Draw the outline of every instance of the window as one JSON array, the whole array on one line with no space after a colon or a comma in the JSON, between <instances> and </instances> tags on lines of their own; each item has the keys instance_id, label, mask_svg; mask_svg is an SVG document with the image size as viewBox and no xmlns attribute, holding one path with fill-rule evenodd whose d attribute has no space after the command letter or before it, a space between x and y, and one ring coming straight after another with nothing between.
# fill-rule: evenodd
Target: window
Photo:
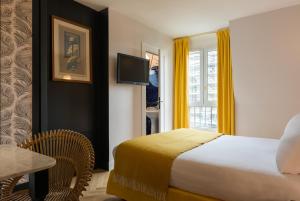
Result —
<instances>
[{"instance_id":1,"label":"window","mask_svg":"<svg viewBox=\"0 0 300 201\"><path fill-rule=\"evenodd\" d=\"M216 130L217 126L217 49L201 49L203 50L194 51L190 52L189 57L189 96L190 124L191 128L199 129L204 130Z\"/></svg>"}]
</instances>

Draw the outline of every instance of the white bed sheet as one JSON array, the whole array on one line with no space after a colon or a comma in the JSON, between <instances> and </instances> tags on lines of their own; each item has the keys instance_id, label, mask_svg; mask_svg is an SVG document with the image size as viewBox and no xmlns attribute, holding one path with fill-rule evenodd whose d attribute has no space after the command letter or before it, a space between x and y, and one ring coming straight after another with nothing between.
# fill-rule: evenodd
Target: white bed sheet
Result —
<instances>
[{"instance_id":1,"label":"white bed sheet","mask_svg":"<svg viewBox=\"0 0 300 201\"><path fill-rule=\"evenodd\" d=\"M193 149L180 155L174 162L172 167L170 183L171 186L194 193L213 197L229 201L296 201L300 200L300 175L284 175L279 172L276 163L276 152L279 142L278 140L246 137L234 136L223 136L206 144Z\"/></svg>"}]
</instances>

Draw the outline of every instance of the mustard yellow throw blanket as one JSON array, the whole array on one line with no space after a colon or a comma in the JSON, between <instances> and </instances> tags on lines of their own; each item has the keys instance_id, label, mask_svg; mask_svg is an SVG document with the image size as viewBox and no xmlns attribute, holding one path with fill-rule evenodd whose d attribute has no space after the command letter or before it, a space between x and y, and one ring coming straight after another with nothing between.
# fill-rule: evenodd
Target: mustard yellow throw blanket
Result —
<instances>
[{"instance_id":1,"label":"mustard yellow throw blanket","mask_svg":"<svg viewBox=\"0 0 300 201\"><path fill-rule=\"evenodd\" d=\"M154 135L140 137L135 139L124 142L117 147L115 155L115 166L113 171L111 172L107 188L107 192L118 196L129 201L165 201L166 199L171 171L172 164L175 158L182 153L192 149L200 145L209 142L221 135L216 133L198 131L193 129L179 129L168 132Z\"/></svg>"}]
</instances>

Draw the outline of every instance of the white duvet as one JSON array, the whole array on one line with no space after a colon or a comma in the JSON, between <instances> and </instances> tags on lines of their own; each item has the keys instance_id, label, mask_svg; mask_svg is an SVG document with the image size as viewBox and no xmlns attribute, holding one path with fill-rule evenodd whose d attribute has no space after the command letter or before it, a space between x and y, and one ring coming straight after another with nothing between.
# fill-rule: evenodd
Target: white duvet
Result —
<instances>
[{"instance_id":1,"label":"white duvet","mask_svg":"<svg viewBox=\"0 0 300 201\"><path fill-rule=\"evenodd\" d=\"M171 186L194 193L213 197L228 201L288 201L292 200L296 201L300 200L300 175L291 175L281 174L278 169L276 163L276 152L279 142L278 140L257 138L222 136L222 137L184 153L179 156L174 162L172 167L170 183Z\"/></svg>"}]
</instances>

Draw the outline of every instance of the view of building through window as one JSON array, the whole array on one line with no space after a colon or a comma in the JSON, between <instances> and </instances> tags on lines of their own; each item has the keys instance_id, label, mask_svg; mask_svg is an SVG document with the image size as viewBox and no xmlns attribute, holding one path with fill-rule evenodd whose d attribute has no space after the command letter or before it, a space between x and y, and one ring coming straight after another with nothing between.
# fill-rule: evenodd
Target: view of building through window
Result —
<instances>
[{"instance_id":1,"label":"view of building through window","mask_svg":"<svg viewBox=\"0 0 300 201\"><path fill-rule=\"evenodd\" d=\"M189 98L190 120L190 126L191 128L207 130L216 130L217 126L217 51L214 49L202 49L204 50L194 51L190 52L189 59Z\"/></svg>"}]
</instances>

